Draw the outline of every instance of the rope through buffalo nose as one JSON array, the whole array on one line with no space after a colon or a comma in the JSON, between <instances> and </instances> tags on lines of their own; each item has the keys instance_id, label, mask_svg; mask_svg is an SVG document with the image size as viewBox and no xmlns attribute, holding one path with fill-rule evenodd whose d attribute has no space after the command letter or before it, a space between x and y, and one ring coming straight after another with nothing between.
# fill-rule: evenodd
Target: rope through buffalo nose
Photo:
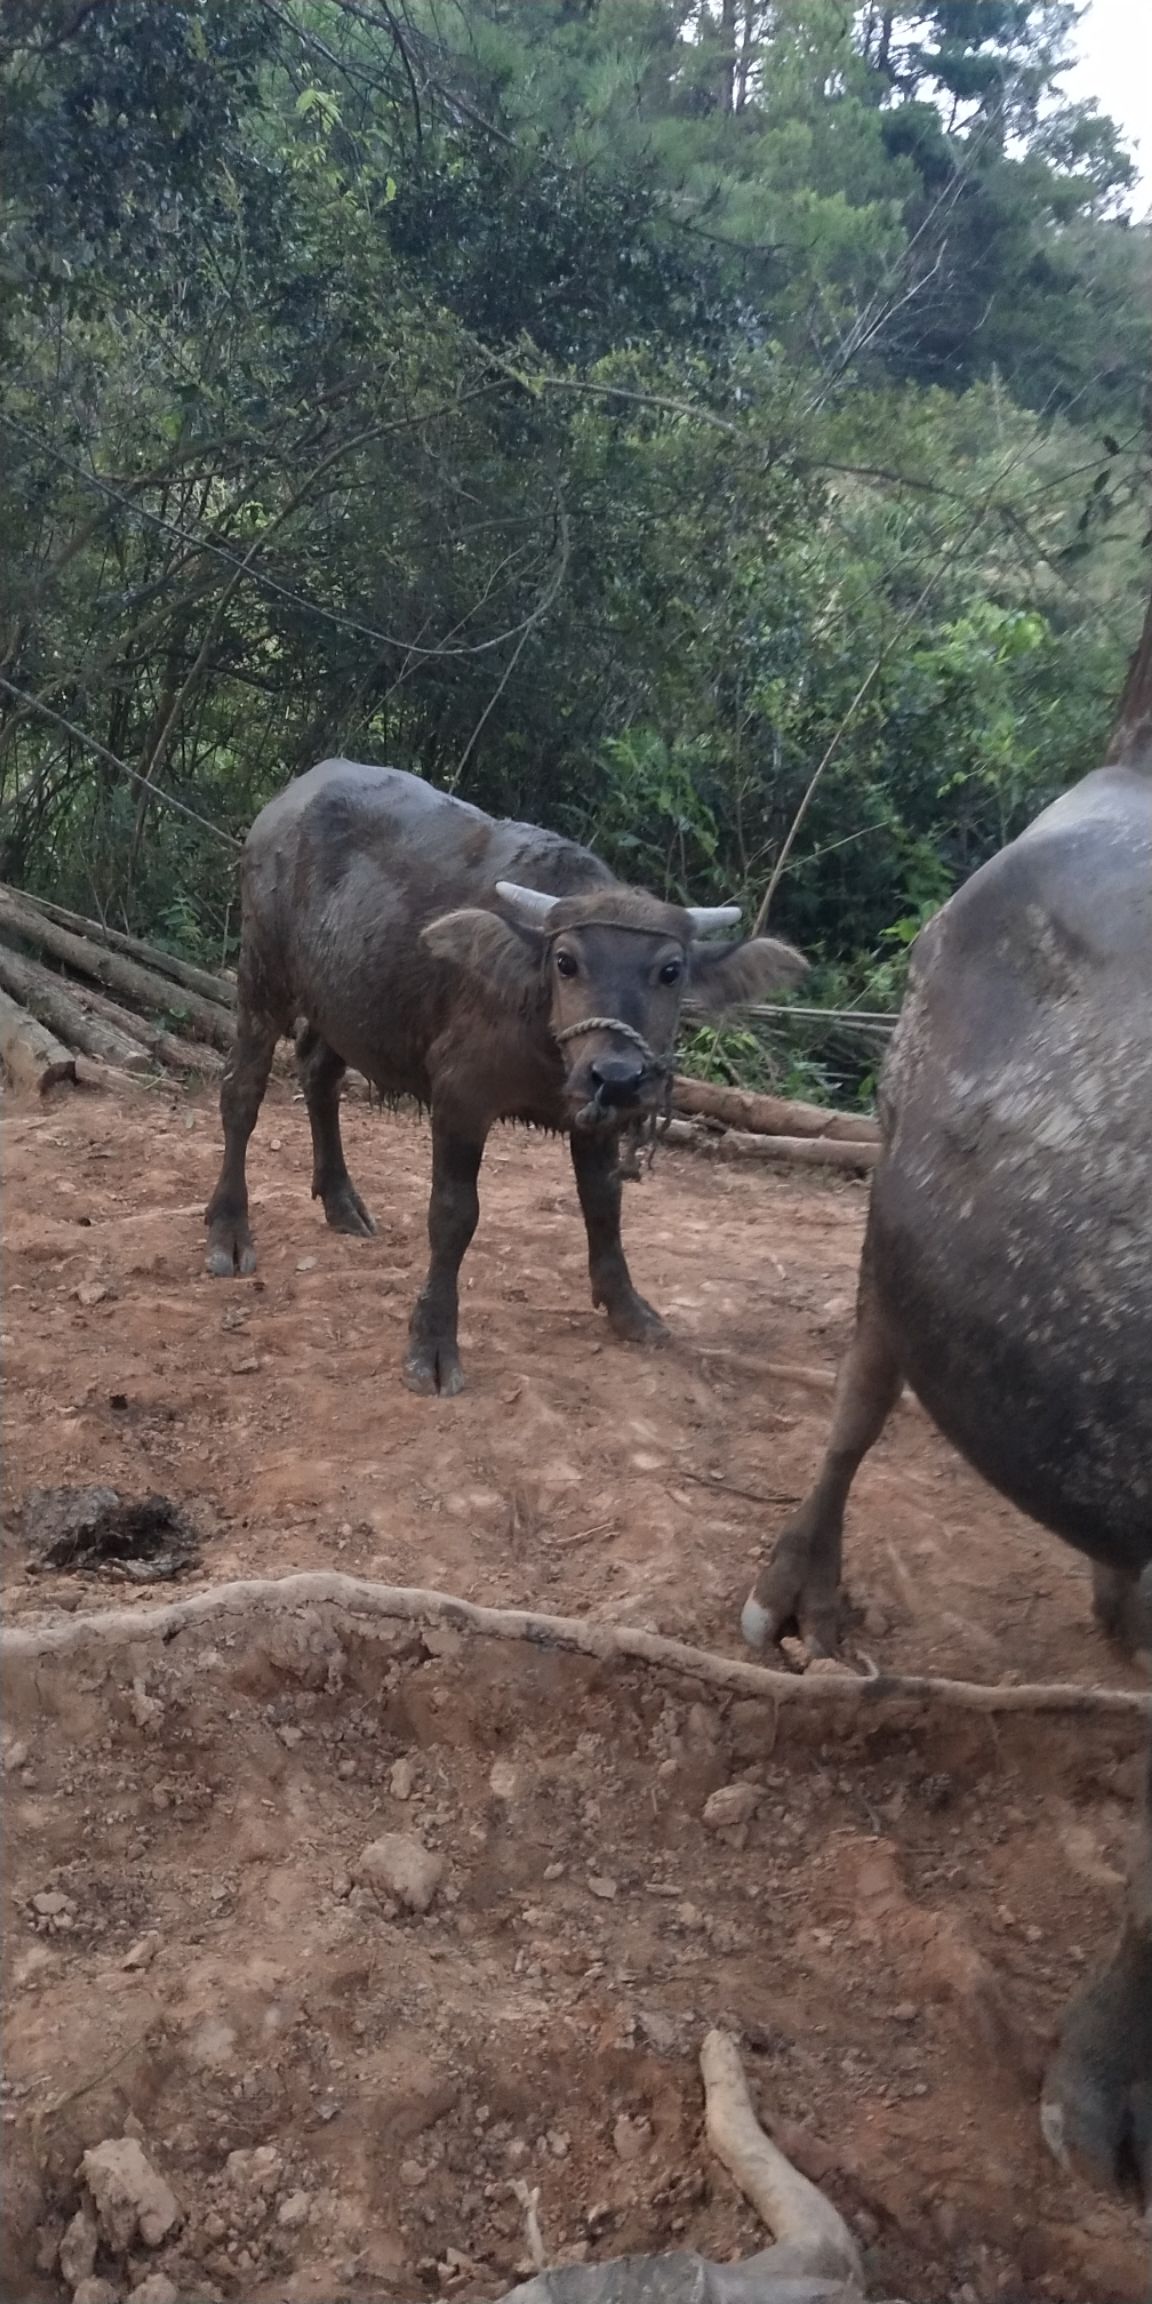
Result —
<instances>
[{"instance_id":1,"label":"rope through buffalo nose","mask_svg":"<svg viewBox=\"0 0 1152 2304\"><path fill-rule=\"evenodd\" d=\"M664 1084L662 1102L638 1120L626 1123L620 1134L634 1139L627 1151L622 1150L617 1162L617 1173L621 1179L640 1181L653 1165L658 1137L666 1133L671 1117L673 1051L658 1055L637 1029L622 1019L609 1017L591 1017L572 1024L553 1034L558 1046L593 1032L604 1031L620 1036L640 1050L647 1066ZM576 1125L586 1124L605 1109L598 1095L576 1114Z\"/></svg>"},{"instance_id":2,"label":"rope through buffalo nose","mask_svg":"<svg viewBox=\"0 0 1152 2304\"><path fill-rule=\"evenodd\" d=\"M671 1067L671 1051L662 1056L657 1054L638 1030L623 1020L611 1017L590 1017L579 1021L554 1033L555 1041L561 1045L577 1037L600 1031L613 1033L632 1043L640 1050L649 1068L658 1074L667 1073Z\"/></svg>"}]
</instances>

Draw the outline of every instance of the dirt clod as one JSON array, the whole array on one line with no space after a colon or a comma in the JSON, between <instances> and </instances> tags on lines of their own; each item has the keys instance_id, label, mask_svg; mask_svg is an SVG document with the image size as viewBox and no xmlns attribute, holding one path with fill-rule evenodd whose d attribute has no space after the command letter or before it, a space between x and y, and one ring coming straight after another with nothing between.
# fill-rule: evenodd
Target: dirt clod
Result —
<instances>
[{"instance_id":1,"label":"dirt clod","mask_svg":"<svg viewBox=\"0 0 1152 2304\"><path fill-rule=\"evenodd\" d=\"M67 2226L60 2241L58 2260L61 2277L69 2286L74 2287L94 2272L99 2236L96 2219L89 2205L85 2202L77 2211Z\"/></svg>"},{"instance_id":2,"label":"dirt clod","mask_svg":"<svg viewBox=\"0 0 1152 2304\"><path fill-rule=\"evenodd\" d=\"M136 2138L110 2138L83 2153L82 2175L91 2193L102 2237L115 2254L128 2253L138 2238L148 2246L157 2247L180 2221L180 2208L173 2191L153 2166Z\"/></svg>"},{"instance_id":3,"label":"dirt clod","mask_svg":"<svg viewBox=\"0 0 1152 2304\"><path fill-rule=\"evenodd\" d=\"M149 2274L130 2291L128 2304L182 2304L179 2290L167 2274L157 2271Z\"/></svg>"},{"instance_id":4,"label":"dirt clod","mask_svg":"<svg viewBox=\"0 0 1152 2304\"><path fill-rule=\"evenodd\" d=\"M122 2304L122 2291L105 2278L97 2276L87 2276L73 2290L72 2304Z\"/></svg>"},{"instance_id":5,"label":"dirt clod","mask_svg":"<svg viewBox=\"0 0 1152 2304\"><path fill-rule=\"evenodd\" d=\"M412 1912L419 1914L427 1913L447 1871L446 1860L411 1837L398 1834L385 1834L364 1848L357 1861L356 1878L379 1897L392 1898Z\"/></svg>"}]
</instances>

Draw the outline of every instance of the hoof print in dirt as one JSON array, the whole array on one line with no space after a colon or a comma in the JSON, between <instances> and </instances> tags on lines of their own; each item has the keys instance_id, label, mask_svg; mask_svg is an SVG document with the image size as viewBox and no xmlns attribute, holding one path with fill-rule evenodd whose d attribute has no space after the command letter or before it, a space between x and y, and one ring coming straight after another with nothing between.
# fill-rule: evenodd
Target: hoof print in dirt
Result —
<instances>
[{"instance_id":1,"label":"hoof print in dirt","mask_svg":"<svg viewBox=\"0 0 1152 2304\"><path fill-rule=\"evenodd\" d=\"M22 1530L30 1575L58 1571L99 1573L139 1582L170 1580L198 1565L201 1541L185 1511L170 1499L155 1493L138 1501L126 1500L110 1486L32 1488L25 1498Z\"/></svg>"}]
</instances>

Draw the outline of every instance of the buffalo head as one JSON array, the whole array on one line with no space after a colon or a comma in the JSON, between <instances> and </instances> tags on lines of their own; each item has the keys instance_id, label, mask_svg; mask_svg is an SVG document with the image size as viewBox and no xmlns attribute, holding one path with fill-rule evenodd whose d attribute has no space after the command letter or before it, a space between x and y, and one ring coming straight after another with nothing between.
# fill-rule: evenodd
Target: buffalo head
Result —
<instances>
[{"instance_id":1,"label":"buffalo head","mask_svg":"<svg viewBox=\"0 0 1152 2304\"><path fill-rule=\"evenodd\" d=\"M425 927L422 940L432 952L453 962L527 1018L544 1012L565 1066L565 1097L572 1120L582 1127L615 1126L652 1108L661 1098L669 1071L683 1001L708 1014L751 1002L798 982L808 966L790 946L768 938L706 943L708 933L737 923L739 907L682 908L620 884L559 898L506 881L496 884L502 912L469 909L449 914Z\"/></svg>"}]
</instances>

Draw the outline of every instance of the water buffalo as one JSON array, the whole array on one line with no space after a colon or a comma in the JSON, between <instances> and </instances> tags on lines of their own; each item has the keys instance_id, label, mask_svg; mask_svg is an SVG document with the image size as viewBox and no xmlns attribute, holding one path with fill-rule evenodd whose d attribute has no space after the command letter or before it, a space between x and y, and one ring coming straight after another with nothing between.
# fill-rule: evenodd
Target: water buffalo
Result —
<instances>
[{"instance_id":1,"label":"water buffalo","mask_svg":"<svg viewBox=\"0 0 1152 2304\"><path fill-rule=\"evenodd\" d=\"M795 1625L817 1653L838 1641L843 1513L853 1479L907 1381L945 1435L998 1490L1093 1561L1097 1614L1137 1649L1152 1642L1152 742L1142 738L1069 792L970 880L923 931L914 949L907 998L880 1085L882 1152L873 1180L853 1340L840 1373L827 1451L814 1487L780 1535L744 1609L744 1633L757 1646ZM1152 2192L1152 1846L1133 1870L1122 1938L1111 1962L1072 2006L1044 2089L1044 2131L1056 2150L1102 2178L1128 2176Z\"/></svg>"},{"instance_id":2,"label":"water buffalo","mask_svg":"<svg viewBox=\"0 0 1152 2304\"><path fill-rule=\"evenodd\" d=\"M712 1012L797 982L806 964L787 946L769 939L705 943L701 936L739 920L738 908L683 908L622 885L589 850L541 828L495 819L401 771L331 759L293 781L257 817L244 847L236 1047L221 1089L225 1159L207 1212L209 1272L220 1277L254 1269L244 1161L278 1038L304 1017L297 1047L314 1148L313 1190L334 1230L366 1235L375 1228L347 1173L339 1126L339 1082L350 1063L386 1096L413 1095L432 1109L431 1265L411 1318L405 1377L413 1391L455 1394L463 1385L457 1343L458 1270L478 1220L477 1181L488 1131L507 1117L567 1133L587 1232L593 1299L622 1339L658 1340L664 1325L633 1287L620 1239L619 1138L664 1097L683 997Z\"/></svg>"}]
</instances>

